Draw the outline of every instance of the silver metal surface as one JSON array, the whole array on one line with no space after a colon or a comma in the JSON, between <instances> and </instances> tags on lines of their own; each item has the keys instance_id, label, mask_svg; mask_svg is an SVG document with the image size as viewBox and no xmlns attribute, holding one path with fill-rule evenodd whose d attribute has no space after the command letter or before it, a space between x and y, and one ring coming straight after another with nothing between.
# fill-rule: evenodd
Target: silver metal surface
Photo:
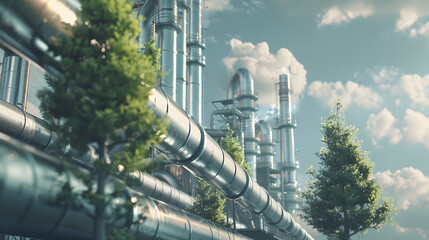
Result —
<instances>
[{"instance_id":1,"label":"silver metal surface","mask_svg":"<svg viewBox=\"0 0 429 240\"><path fill-rule=\"evenodd\" d=\"M190 0L190 14L189 35L187 41L188 54L187 65L187 74L189 83L188 87L187 110L190 115L199 123L202 123L203 119L202 114L202 81L203 76L202 71L205 66L205 58L202 54L202 50L206 48L203 42L202 29L202 13L203 9L202 4L202 0Z\"/></svg>"},{"instance_id":2,"label":"silver metal surface","mask_svg":"<svg viewBox=\"0 0 429 240\"><path fill-rule=\"evenodd\" d=\"M235 72L230 81L227 94L227 99L233 99L234 104L232 108L236 108L241 111L244 116L250 116L241 120L241 128L244 133L244 141L245 159L249 166L251 170L252 177L256 179L256 170L257 164L256 162L258 153L256 150L256 144L259 140L255 136L255 120L254 115L257 109L255 103L258 98L254 90L254 82L252 77L250 73L247 69L241 68Z\"/></svg>"},{"instance_id":3,"label":"silver metal surface","mask_svg":"<svg viewBox=\"0 0 429 240\"><path fill-rule=\"evenodd\" d=\"M6 50L4 54L4 58L2 64L2 69L0 79L0 99L12 104L20 107L25 110L26 104L28 84L29 68L30 67L29 62L23 59L10 51Z\"/></svg>"},{"instance_id":4,"label":"silver metal surface","mask_svg":"<svg viewBox=\"0 0 429 240\"><path fill-rule=\"evenodd\" d=\"M74 194L84 191L86 187L81 179L75 176L73 172L68 170L63 161L52 157L29 146L0 133L0 187L0 232L10 234L35 238L52 239L92 239L94 220L87 214L94 214L94 207L81 198L75 198L84 208L74 208L62 203L55 203L54 199L58 197L65 183L68 181ZM185 240L194 239L249 239L241 235L204 219L198 216L187 213L179 209L150 199L130 189L125 188L107 207L106 212L112 214L117 208L122 215L108 219L109 230L126 227L135 233L137 239L181 239ZM113 193L115 184L119 181L115 178L108 178L106 186L106 193ZM129 202L135 202L132 208L128 210L120 205ZM74 172L79 171L85 174L91 174L82 169L75 169Z\"/></svg>"},{"instance_id":5,"label":"silver metal surface","mask_svg":"<svg viewBox=\"0 0 429 240\"><path fill-rule=\"evenodd\" d=\"M272 131L271 127L268 122L264 121L265 120L261 120L256 124L255 129L255 136L260 139L260 144L259 142L260 150L260 162L257 164L261 167L268 167L272 169L274 168L274 144L272 136Z\"/></svg>"},{"instance_id":6,"label":"silver metal surface","mask_svg":"<svg viewBox=\"0 0 429 240\"><path fill-rule=\"evenodd\" d=\"M187 26L188 22L187 22L189 6L188 0L177 0L177 8L178 6L177 14L179 20L180 18L181 26L181 31L177 33L177 52L176 65L177 63L176 70L176 89L177 87L176 102L184 109L186 109L187 85L187 46L186 42L187 38Z\"/></svg>"},{"instance_id":7,"label":"silver metal surface","mask_svg":"<svg viewBox=\"0 0 429 240\"><path fill-rule=\"evenodd\" d=\"M161 57L160 61L163 74L160 85L173 100L176 100L176 70L177 40L177 32L180 31L180 27L177 21L177 7L176 0L159 0L159 5L158 12L155 16L154 20L155 20L156 31L158 35L159 40L158 40L161 51Z\"/></svg>"},{"instance_id":8,"label":"silver metal surface","mask_svg":"<svg viewBox=\"0 0 429 240\"><path fill-rule=\"evenodd\" d=\"M218 145L218 143L205 133L204 129L193 120L189 118L181 108L167 97L165 93L158 89L152 89L148 105L159 118L167 117L170 122L168 129L168 134L164 137L164 141L155 147L171 159L174 163L182 165L194 175L209 182L224 194L227 198L234 199L243 206L252 210L263 217L268 224L275 226L295 239L310 240L314 239L298 224L294 221L290 214L283 209L280 204L273 199L261 186Z\"/></svg>"},{"instance_id":9,"label":"silver metal surface","mask_svg":"<svg viewBox=\"0 0 429 240\"><path fill-rule=\"evenodd\" d=\"M0 131L19 138L31 144L36 146L41 149L46 149L50 144L52 139L52 135L51 131L47 127L47 123L40 119L30 114L25 112L20 108L4 101L0 99Z\"/></svg>"},{"instance_id":10,"label":"silver metal surface","mask_svg":"<svg viewBox=\"0 0 429 240\"><path fill-rule=\"evenodd\" d=\"M282 169L281 179L283 205L287 211L292 212L299 208L298 203L296 189L297 191L296 169L297 167L295 159L294 138L294 129L296 125L292 118L291 99L291 94L292 90L290 86L290 78L284 73L279 76L279 83L280 121L279 121L281 161Z\"/></svg>"}]
</instances>

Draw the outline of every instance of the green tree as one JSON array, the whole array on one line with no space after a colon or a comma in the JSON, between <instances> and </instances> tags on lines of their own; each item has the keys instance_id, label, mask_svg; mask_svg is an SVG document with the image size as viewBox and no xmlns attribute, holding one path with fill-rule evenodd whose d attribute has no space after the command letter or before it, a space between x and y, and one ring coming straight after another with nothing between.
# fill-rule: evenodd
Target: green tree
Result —
<instances>
[{"instance_id":1,"label":"green tree","mask_svg":"<svg viewBox=\"0 0 429 240\"><path fill-rule=\"evenodd\" d=\"M374 167L368 156L368 153L361 150L361 141L355 141L357 130L354 126L346 126L341 103L337 102L334 106L329 116L323 120L321 130L323 134L322 141L325 145L317 155L321 161L321 168L317 172L310 167L309 172L312 178L308 183L308 188L301 193L303 218L320 232L328 236L332 239L347 240L352 236L360 232L365 233L369 228L379 229L383 223L393 220L390 214L394 208L393 204L387 199L381 197L381 188L377 185L376 180L370 177Z\"/></svg>"},{"instance_id":2,"label":"green tree","mask_svg":"<svg viewBox=\"0 0 429 240\"><path fill-rule=\"evenodd\" d=\"M105 209L111 199L105 194L105 180L120 165L127 173L149 165L147 154L150 145L154 146L161 141L161 135L166 132L165 122L157 119L146 105L149 95L157 74L159 51L155 49L153 40L146 44L146 50L141 54L137 54L138 46L135 40L139 33L138 22L133 15L131 7L127 0L81 0L81 10L77 14L77 22L71 26L67 26L68 36L62 36L54 40L53 52L61 58L60 69L63 75L56 78L49 75L44 76L51 88L43 90L37 94L41 101L41 109L45 118L50 124L51 129L56 133L59 145L69 144L81 154L87 151L87 144L96 144L99 158L96 162L95 190L93 184L89 184L87 196L95 207L94 239L99 240L105 239L106 229ZM109 156L109 151L119 145L124 145L126 149Z\"/></svg>"},{"instance_id":3,"label":"green tree","mask_svg":"<svg viewBox=\"0 0 429 240\"><path fill-rule=\"evenodd\" d=\"M203 180L198 180L196 188L196 194L193 206L189 207L187 210L190 212L200 216L206 219L219 224L225 226L225 214L224 216L223 211L225 200L217 190L208 183Z\"/></svg>"},{"instance_id":4,"label":"green tree","mask_svg":"<svg viewBox=\"0 0 429 240\"><path fill-rule=\"evenodd\" d=\"M227 124L227 129L228 131L226 136L221 138L220 144L221 146L234 160L236 162L246 170L249 174L250 175L251 174L251 170L249 166L245 160L244 159L244 151L242 147L240 146L238 137L234 137L234 131Z\"/></svg>"}]
</instances>

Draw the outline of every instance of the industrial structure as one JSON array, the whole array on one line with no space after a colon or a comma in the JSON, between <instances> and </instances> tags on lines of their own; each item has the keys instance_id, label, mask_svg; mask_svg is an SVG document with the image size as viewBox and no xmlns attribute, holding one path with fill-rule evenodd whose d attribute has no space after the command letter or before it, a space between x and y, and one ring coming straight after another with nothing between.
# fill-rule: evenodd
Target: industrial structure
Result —
<instances>
[{"instance_id":1,"label":"industrial structure","mask_svg":"<svg viewBox=\"0 0 429 240\"><path fill-rule=\"evenodd\" d=\"M276 239L289 239L310 240L314 239L294 220L294 212L298 207L296 196L296 170L298 166L294 153L293 130L296 126L291 113L290 80L286 74L281 74L279 84L279 114L277 124L273 127L266 121L256 122L255 115L258 97L251 74L247 69L238 69L231 78L225 100L219 101L224 107L212 113L210 128L202 127L202 101L203 69L205 65L202 16L204 7L204 0L145 0L135 4L136 16L146 16L140 23L141 32L137 40L141 47L151 37L155 38L157 47L161 49L161 69L165 73L151 93L147 106L160 118L167 118L169 122L168 133L156 148L170 163L165 166L165 170L150 174L138 171L126 176L138 180L141 186L126 188L114 199L117 205L109 206L110 211L120 210L122 216L109 223L112 228L127 228L135 233L136 239L247 239L258 238L255 232L266 234ZM61 184L68 181L75 190L83 189L83 182L67 169L67 164L44 152L54 139L54 135L47 129L44 120L27 113L30 64L35 65L53 74L60 74L57 67L59 60L52 57L49 47L52 37L65 33L61 22L72 23L76 20L74 13L80 9L79 0L0 0L0 48L4 51L0 79L0 239L9 239L9 235L41 239L92 239L94 221L85 213L94 211L94 207L83 201L81 209L49 204L49 200L56 196L61 190ZM205 180L215 187L241 211L231 212L233 218L237 217L245 229L228 229L179 209L193 204L192 196L195 177ZM217 140L226 134L224 126L216 126L216 115L226 121L235 132L244 148L245 159L253 172L251 176L221 148ZM88 154L80 159L75 159L77 168L84 175L94 171L93 162L97 157L93 148L89 147ZM112 191L113 185L125 178L119 175L110 177L105 192ZM280 156L275 155L273 131L279 132ZM132 209L119 209L119 205L128 201L136 203Z\"/></svg>"}]
</instances>

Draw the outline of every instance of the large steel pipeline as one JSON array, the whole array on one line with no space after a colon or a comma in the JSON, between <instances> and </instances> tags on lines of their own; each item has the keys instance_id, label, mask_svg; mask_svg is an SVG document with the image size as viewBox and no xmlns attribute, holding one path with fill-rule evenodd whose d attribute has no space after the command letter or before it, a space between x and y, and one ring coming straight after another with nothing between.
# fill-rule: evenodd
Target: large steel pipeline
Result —
<instances>
[{"instance_id":1,"label":"large steel pipeline","mask_svg":"<svg viewBox=\"0 0 429 240\"><path fill-rule=\"evenodd\" d=\"M228 88L227 99L232 99L234 103L233 107L239 109L244 116L248 116L250 117L241 119L241 128L244 133L244 143L245 159L251 169L251 173L254 178L257 179L257 174L256 172L257 164L256 162L258 154L256 147L257 142L258 143L259 139L255 138L255 119L254 115L257 110L257 106L255 102L258 98L254 89L254 82L252 77L249 71L244 68L240 68L235 72L230 81Z\"/></svg>"},{"instance_id":2,"label":"large steel pipeline","mask_svg":"<svg viewBox=\"0 0 429 240\"><path fill-rule=\"evenodd\" d=\"M204 130L174 102L170 100L161 90L154 89L147 104L159 118L167 115L170 122L168 133L163 142L156 147L162 151L177 164L182 164L196 175L210 182L225 194L228 198L236 199L248 208L253 209L256 214L260 214L267 222L297 239L313 239L299 224L295 222L289 214L261 187L210 137L206 135ZM42 51L30 41L21 41L23 37L30 36L30 40L40 35L34 30L39 28L37 24L30 24L29 22L43 23L45 18L53 20L52 16L57 22L53 26L59 25L62 20L59 10L52 13L53 9L46 10L46 5L40 4L39 8L33 6L42 0L18 2L10 0L1 0L0 5L0 22L4 25L5 13L12 15L19 24L25 23L24 28L16 32L16 28L8 18L9 27L0 29L0 39L7 39L16 46L22 45L25 51L20 51L31 59L40 63L45 63L45 58L49 56L46 51ZM51 31L56 29L52 28L47 32L50 37L56 35L60 31ZM42 59L38 53L46 57ZM27 14L30 10L31 14Z\"/></svg>"},{"instance_id":3,"label":"large steel pipeline","mask_svg":"<svg viewBox=\"0 0 429 240\"><path fill-rule=\"evenodd\" d=\"M218 143L205 133L204 129L197 123L161 90L157 89L153 89L150 95L148 105L159 118L167 117L170 123L163 141L156 148L165 154L174 163L182 165L195 175L209 182L222 192L225 196L231 199L235 199L245 207L253 210L255 214L261 215L270 225L274 225L282 231L287 233L293 238L302 240L313 239L299 224L294 221L290 214L283 209L280 204L273 199L261 186L218 145Z\"/></svg>"},{"instance_id":4,"label":"large steel pipeline","mask_svg":"<svg viewBox=\"0 0 429 240\"><path fill-rule=\"evenodd\" d=\"M48 129L46 123L42 120L23 111L19 108L0 99L0 131L23 140L44 151L52 140L52 133ZM135 171L128 176L140 181L140 186L136 190L141 192L160 201L180 207L193 206L193 198L182 191L150 175L150 174L139 171ZM91 166L94 159L93 154L88 154L79 159L83 163Z\"/></svg>"},{"instance_id":5,"label":"large steel pipeline","mask_svg":"<svg viewBox=\"0 0 429 240\"><path fill-rule=\"evenodd\" d=\"M78 194L87 188L81 179L75 175L76 171L86 174L91 174L83 169L75 169L73 173L64 162L35 149L6 135L0 133L0 203L0 232L10 234L34 238L51 239L75 239L90 240L93 236L93 228L94 220L90 216L94 214L94 207ZM187 213L179 209L150 199L130 189L126 188L111 201L106 210L108 218L108 229L128 228L135 233L136 239L183 239L244 240L248 238L195 215ZM69 183L72 191L75 195L75 207L69 205L60 199L64 183ZM106 185L106 193L114 192L118 179L111 177ZM123 203L135 203L132 208L124 208ZM117 217L113 214L118 211Z\"/></svg>"}]
</instances>

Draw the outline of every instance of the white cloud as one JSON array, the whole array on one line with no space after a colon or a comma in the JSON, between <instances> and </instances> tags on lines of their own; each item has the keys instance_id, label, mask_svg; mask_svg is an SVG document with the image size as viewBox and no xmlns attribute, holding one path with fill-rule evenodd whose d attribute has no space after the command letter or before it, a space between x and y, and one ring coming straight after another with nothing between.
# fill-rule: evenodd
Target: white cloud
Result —
<instances>
[{"instance_id":1,"label":"white cloud","mask_svg":"<svg viewBox=\"0 0 429 240\"><path fill-rule=\"evenodd\" d=\"M413 75L403 75L401 78L400 88L406 93L412 102L412 105L415 106L419 105L423 107L428 106L429 106L429 74L423 77L420 76L416 74L411 74Z\"/></svg>"},{"instance_id":2,"label":"white cloud","mask_svg":"<svg viewBox=\"0 0 429 240\"><path fill-rule=\"evenodd\" d=\"M419 112L414 111L410 109L406 109L406 115L404 118L404 122L405 126L404 128L404 132L407 137L407 138L411 143L424 144L428 149L429 147L429 117L427 117L421 113Z\"/></svg>"},{"instance_id":3,"label":"white cloud","mask_svg":"<svg viewBox=\"0 0 429 240\"><path fill-rule=\"evenodd\" d=\"M400 18L397 20L396 25L396 30L399 31L404 31L411 27L414 23L416 23L419 18L419 15L417 11L413 9L402 9L400 12Z\"/></svg>"},{"instance_id":4,"label":"white cloud","mask_svg":"<svg viewBox=\"0 0 429 240\"><path fill-rule=\"evenodd\" d=\"M375 83L380 83L389 82L393 80L398 74L398 69L393 67L377 66L376 66L371 69L367 69L367 72L371 77Z\"/></svg>"},{"instance_id":5,"label":"white cloud","mask_svg":"<svg viewBox=\"0 0 429 240\"><path fill-rule=\"evenodd\" d=\"M398 204L398 209L407 210L412 206L416 206L418 207L426 203L429 199L429 176L425 176L420 170L412 167L406 167L402 169L392 172L390 170L383 172L379 172L374 175L376 179L378 184L382 185L384 189L387 193L392 194Z\"/></svg>"},{"instance_id":6,"label":"white cloud","mask_svg":"<svg viewBox=\"0 0 429 240\"><path fill-rule=\"evenodd\" d=\"M243 42L234 38L230 40L231 49L230 56L224 58L223 62L229 72L232 73L236 70L241 67L247 68L252 75L255 81L255 88L259 95L258 104L275 104L277 95L274 90L274 85L278 80L278 75L282 72L281 67L290 68L292 87L295 94L300 95L303 93L307 83L306 74L307 72L304 67L294 56L288 49L284 48L279 49L276 53L271 53L267 42L262 42L255 45L249 42Z\"/></svg>"},{"instance_id":7,"label":"white cloud","mask_svg":"<svg viewBox=\"0 0 429 240\"><path fill-rule=\"evenodd\" d=\"M369 87L362 86L355 82L349 81L344 85L341 81L333 82L327 82L315 81L309 85L308 92L309 95L318 98L326 104L330 105L334 102L341 97L341 102L345 108L346 108L353 104L360 107L369 108L378 108L381 102L381 97Z\"/></svg>"},{"instance_id":8,"label":"white cloud","mask_svg":"<svg viewBox=\"0 0 429 240\"><path fill-rule=\"evenodd\" d=\"M361 17L365 18L373 14L373 10L372 6L361 3L357 3L352 5L341 7L337 5L332 6L326 11L322 14L319 14L319 27L330 25L334 25L332 24L338 25L343 23L347 23L356 18Z\"/></svg>"},{"instance_id":9,"label":"white cloud","mask_svg":"<svg viewBox=\"0 0 429 240\"><path fill-rule=\"evenodd\" d=\"M367 122L367 131L369 131L372 136L372 141L375 146L379 141L384 138L388 138L391 144L397 144L401 140L402 136L400 130L394 127L396 119L388 109L384 107L384 109L380 111L377 115L371 113Z\"/></svg>"},{"instance_id":10,"label":"white cloud","mask_svg":"<svg viewBox=\"0 0 429 240\"><path fill-rule=\"evenodd\" d=\"M216 12L227 11L229 11L233 9L231 2L231 0L206 0L205 2L206 10L205 10L207 14L212 14Z\"/></svg>"}]
</instances>

